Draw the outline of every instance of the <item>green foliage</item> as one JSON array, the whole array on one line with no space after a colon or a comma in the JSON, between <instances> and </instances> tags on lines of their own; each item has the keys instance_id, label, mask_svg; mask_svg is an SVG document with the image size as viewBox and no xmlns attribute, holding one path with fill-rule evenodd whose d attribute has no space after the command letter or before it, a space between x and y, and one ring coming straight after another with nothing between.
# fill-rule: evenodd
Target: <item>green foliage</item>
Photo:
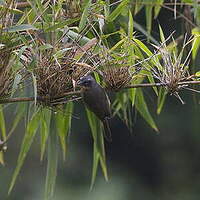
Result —
<instances>
[{"instance_id":1,"label":"green foliage","mask_svg":"<svg viewBox=\"0 0 200 200\"><path fill-rule=\"evenodd\" d=\"M103 130L99 120L94 114L87 109L86 110L88 121L91 129L93 140L93 167L92 171L91 188L91 190L94 184L97 172L98 166L99 162L100 163L105 179L108 180L108 177L106 163L105 150L104 143Z\"/></svg>"}]
</instances>

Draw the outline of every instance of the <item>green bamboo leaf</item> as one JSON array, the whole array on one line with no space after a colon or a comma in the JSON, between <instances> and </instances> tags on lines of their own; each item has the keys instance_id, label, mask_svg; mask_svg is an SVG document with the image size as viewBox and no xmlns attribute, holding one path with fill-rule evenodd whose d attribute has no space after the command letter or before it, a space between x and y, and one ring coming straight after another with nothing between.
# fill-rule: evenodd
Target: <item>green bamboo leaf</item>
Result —
<instances>
[{"instance_id":1,"label":"green bamboo leaf","mask_svg":"<svg viewBox=\"0 0 200 200\"><path fill-rule=\"evenodd\" d=\"M49 27L44 30L46 32L50 32L58 30L56 29L60 29L64 28L64 27L76 22L80 19L79 18L75 18L73 19L69 19L65 21L61 21Z\"/></svg>"},{"instance_id":2,"label":"green bamboo leaf","mask_svg":"<svg viewBox=\"0 0 200 200\"><path fill-rule=\"evenodd\" d=\"M87 20L89 13L89 9L91 5L91 2L93 1L89 0L85 0L86 2L84 10L82 15L81 18L79 25L79 31L82 31L86 24L87 24Z\"/></svg>"},{"instance_id":3,"label":"green bamboo leaf","mask_svg":"<svg viewBox=\"0 0 200 200\"><path fill-rule=\"evenodd\" d=\"M136 90L136 88L131 88L130 90L129 88L129 93L132 106L135 104Z\"/></svg>"},{"instance_id":4,"label":"green bamboo leaf","mask_svg":"<svg viewBox=\"0 0 200 200\"><path fill-rule=\"evenodd\" d=\"M92 134L92 136L95 143L97 140L97 125L95 119L96 118L95 115L86 108L86 112L89 124Z\"/></svg>"},{"instance_id":5,"label":"green bamboo leaf","mask_svg":"<svg viewBox=\"0 0 200 200\"><path fill-rule=\"evenodd\" d=\"M159 24L159 28L160 38L162 43L165 43L165 38L164 33L161 26Z\"/></svg>"},{"instance_id":6,"label":"green bamboo leaf","mask_svg":"<svg viewBox=\"0 0 200 200\"><path fill-rule=\"evenodd\" d=\"M200 71L199 71L195 73L196 78L197 77L200 77Z\"/></svg>"},{"instance_id":7,"label":"green bamboo leaf","mask_svg":"<svg viewBox=\"0 0 200 200\"><path fill-rule=\"evenodd\" d=\"M108 53L110 53L116 49L122 46L126 39L125 37L124 39L123 39L118 42L110 49L109 49Z\"/></svg>"},{"instance_id":8,"label":"green bamboo leaf","mask_svg":"<svg viewBox=\"0 0 200 200\"><path fill-rule=\"evenodd\" d=\"M16 110L16 114L14 120L12 124L12 127L9 132L8 135L9 136L13 133L21 119L23 118L25 111L25 105L23 103L19 103Z\"/></svg>"},{"instance_id":9,"label":"green bamboo leaf","mask_svg":"<svg viewBox=\"0 0 200 200\"><path fill-rule=\"evenodd\" d=\"M0 129L2 136L3 140L7 139L6 138L6 129L4 115L3 111L3 107L4 106L0 105Z\"/></svg>"},{"instance_id":10,"label":"green bamboo leaf","mask_svg":"<svg viewBox=\"0 0 200 200\"><path fill-rule=\"evenodd\" d=\"M98 154L100 155L93 155L93 159L98 159L98 161L97 160L93 160L93 164L97 165L96 164L96 162L98 162L100 161L101 166L105 179L108 180L107 168L106 163L105 150L104 143L104 139L102 126L100 120L91 112L87 109L86 110L86 111L88 119L92 134L94 143L93 149L94 148L96 148L96 150L94 149L94 153ZM95 166L93 166L92 177L91 187L93 186L95 178L97 167Z\"/></svg>"},{"instance_id":11,"label":"green bamboo leaf","mask_svg":"<svg viewBox=\"0 0 200 200\"><path fill-rule=\"evenodd\" d=\"M158 18L157 17L160 11L163 4L164 0L157 0L155 1L154 12L154 18Z\"/></svg>"},{"instance_id":12,"label":"green bamboo leaf","mask_svg":"<svg viewBox=\"0 0 200 200\"><path fill-rule=\"evenodd\" d=\"M135 38L133 38L133 39L136 43L148 56L152 56L153 54L145 44L139 40Z\"/></svg>"},{"instance_id":13,"label":"green bamboo leaf","mask_svg":"<svg viewBox=\"0 0 200 200\"><path fill-rule=\"evenodd\" d=\"M146 72L148 75L147 76L150 83L154 84L155 82L155 81L151 73L150 72ZM153 87L153 89L156 95L158 96L158 91L157 87Z\"/></svg>"},{"instance_id":14,"label":"green bamboo leaf","mask_svg":"<svg viewBox=\"0 0 200 200\"><path fill-rule=\"evenodd\" d=\"M166 97L167 92L165 88L161 87L159 91L158 99L157 104L157 114L160 114L162 110Z\"/></svg>"},{"instance_id":15,"label":"green bamboo leaf","mask_svg":"<svg viewBox=\"0 0 200 200\"><path fill-rule=\"evenodd\" d=\"M36 77L32 71L31 73L33 82L34 94L34 102L36 106L37 100L37 82Z\"/></svg>"},{"instance_id":16,"label":"green bamboo leaf","mask_svg":"<svg viewBox=\"0 0 200 200\"><path fill-rule=\"evenodd\" d=\"M133 24L133 17L131 12L129 9L129 17L128 30L128 35L131 41L133 38L133 27L134 29Z\"/></svg>"},{"instance_id":17,"label":"green bamboo leaf","mask_svg":"<svg viewBox=\"0 0 200 200\"><path fill-rule=\"evenodd\" d=\"M32 117L27 126L26 132L25 134L22 142L20 151L17 162L17 166L16 167L13 175L12 178L8 193L9 195L12 190L16 181L18 175L23 164L27 154L33 141L35 135L39 125L40 114L39 109L38 111L34 113Z\"/></svg>"},{"instance_id":18,"label":"green bamboo leaf","mask_svg":"<svg viewBox=\"0 0 200 200\"><path fill-rule=\"evenodd\" d=\"M157 132L159 132L159 131L149 111L146 103L141 89L137 89L136 98L135 104L136 108L139 112L141 115L153 129Z\"/></svg>"},{"instance_id":19,"label":"green bamboo leaf","mask_svg":"<svg viewBox=\"0 0 200 200\"><path fill-rule=\"evenodd\" d=\"M51 111L48 109L43 109L41 113L40 124L40 133L41 145L41 149L40 160L43 160L44 154L46 147L47 140L49 135L49 128L51 116Z\"/></svg>"},{"instance_id":20,"label":"green bamboo leaf","mask_svg":"<svg viewBox=\"0 0 200 200\"><path fill-rule=\"evenodd\" d=\"M3 111L3 107L4 106L0 105L0 132L1 130L3 140L6 140L6 129L4 115ZM3 166L4 164L4 159L3 152L0 152L0 162Z\"/></svg>"},{"instance_id":21,"label":"green bamboo leaf","mask_svg":"<svg viewBox=\"0 0 200 200\"><path fill-rule=\"evenodd\" d=\"M110 22L114 21L122 12L125 7L126 7L129 2L129 0L123 0L114 10L107 18L107 21Z\"/></svg>"},{"instance_id":22,"label":"green bamboo leaf","mask_svg":"<svg viewBox=\"0 0 200 200\"><path fill-rule=\"evenodd\" d=\"M108 175L107 168L106 159L105 148L104 141L104 137L103 133L102 128L100 128L98 129L99 133L98 133L100 144L100 161L101 167L105 180L108 181Z\"/></svg>"},{"instance_id":23,"label":"green bamboo leaf","mask_svg":"<svg viewBox=\"0 0 200 200\"><path fill-rule=\"evenodd\" d=\"M0 153L0 162L3 166L5 164L4 161L4 155L2 151Z\"/></svg>"},{"instance_id":24,"label":"green bamboo leaf","mask_svg":"<svg viewBox=\"0 0 200 200\"><path fill-rule=\"evenodd\" d=\"M53 197L55 186L56 178L57 174L58 160L58 136L56 133L56 113L52 112L51 115L50 128L50 132L48 140L48 152L47 161L48 159L47 167L47 171L46 178L44 199L47 200L51 199Z\"/></svg>"},{"instance_id":25,"label":"green bamboo leaf","mask_svg":"<svg viewBox=\"0 0 200 200\"><path fill-rule=\"evenodd\" d=\"M62 149L63 153L63 159L65 159L66 155L67 148L66 147L66 138L70 132L71 126L72 115L73 111L73 107L74 107L72 102L68 102L64 111L64 113L58 112L56 116L56 123L57 131L59 136Z\"/></svg>"},{"instance_id":26,"label":"green bamboo leaf","mask_svg":"<svg viewBox=\"0 0 200 200\"><path fill-rule=\"evenodd\" d=\"M148 39L149 37L151 32L152 22L152 12L153 6L151 5L147 5L145 6L146 20L146 24L148 35Z\"/></svg>"},{"instance_id":27,"label":"green bamboo leaf","mask_svg":"<svg viewBox=\"0 0 200 200\"><path fill-rule=\"evenodd\" d=\"M37 28L32 25L28 24L20 24L22 25L17 25L6 28L2 31L7 32L17 32L22 31L33 30L37 30Z\"/></svg>"},{"instance_id":28,"label":"green bamboo leaf","mask_svg":"<svg viewBox=\"0 0 200 200\"><path fill-rule=\"evenodd\" d=\"M194 37L193 43L192 46L192 55L193 61L195 59L199 49L200 45L200 29L199 28L195 28L192 30L192 34Z\"/></svg>"},{"instance_id":29,"label":"green bamboo leaf","mask_svg":"<svg viewBox=\"0 0 200 200\"><path fill-rule=\"evenodd\" d=\"M94 142L93 146L94 144L93 149L93 163L92 167L93 165L92 171L92 175L90 187L90 190L92 190L95 182L97 172L98 168L99 158L99 154L96 146Z\"/></svg>"},{"instance_id":30,"label":"green bamboo leaf","mask_svg":"<svg viewBox=\"0 0 200 200\"><path fill-rule=\"evenodd\" d=\"M144 6L141 2L141 0L135 0L134 11L134 15L136 15Z\"/></svg>"},{"instance_id":31,"label":"green bamboo leaf","mask_svg":"<svg viewBox=\"0 0 200 200\"><path fill-rule=\"evenodd\" d=\"M15 93L18 88L19 83L21 82L22 76L21 74L17 73L15 76L12 88L11 97L12 97L14 93Z\"/></svg>"}]
</instances>

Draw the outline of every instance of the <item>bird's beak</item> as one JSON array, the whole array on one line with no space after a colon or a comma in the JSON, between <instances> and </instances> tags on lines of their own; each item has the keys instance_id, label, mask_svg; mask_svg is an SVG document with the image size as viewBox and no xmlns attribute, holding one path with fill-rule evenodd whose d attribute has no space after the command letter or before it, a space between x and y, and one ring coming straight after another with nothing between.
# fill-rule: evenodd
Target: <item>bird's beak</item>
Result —
<instances>
[{"instance_id":1,"label":"bird's beak","mask_svg":"<svg viewBox=\"0 0 200 200\"><path fill-rule=\"evenodd\" d=\"M83 82L81 79L76 82L77 86L82 86Z\"/></svg>"}]
</instances>

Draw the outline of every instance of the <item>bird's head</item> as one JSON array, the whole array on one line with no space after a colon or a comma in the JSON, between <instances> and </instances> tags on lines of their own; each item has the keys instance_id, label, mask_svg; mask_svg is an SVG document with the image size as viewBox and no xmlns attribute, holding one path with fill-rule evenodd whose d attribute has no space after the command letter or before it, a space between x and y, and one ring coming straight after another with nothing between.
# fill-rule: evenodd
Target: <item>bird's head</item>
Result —
<instances>
[{"instance_id":1,"label":"bird's head","mask_svg":"<svg viewBox=\"0 0 200 200\"><path fill-rule=\"evenodd\" d=\"M81 77L77 84L86 88L88 88L92 87L93 84L96 83L95 79L90 75L86 75L88 76Z\"/></svg>"}]
</instances>

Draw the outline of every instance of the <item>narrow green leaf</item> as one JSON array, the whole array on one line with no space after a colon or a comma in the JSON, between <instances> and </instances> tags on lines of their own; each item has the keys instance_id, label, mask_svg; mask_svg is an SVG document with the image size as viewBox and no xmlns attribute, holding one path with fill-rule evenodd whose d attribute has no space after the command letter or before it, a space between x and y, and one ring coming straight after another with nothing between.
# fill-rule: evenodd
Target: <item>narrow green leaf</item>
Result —
<instances>
[{"instance_id":1,"label":"narrow green leaf","mask_svg":"<svg viewBox=\"0 0 200 200\"><path fill-rule=\"evenodd\" d=\"M148 79L150 83L154 84L155 82L154 78L153 78L151 73L149 72L146 73L150 75L147 75ZM158 96L158 91L157 87L153 87L153 89L156 95Z\"/></svg>"},{"instance_id":2,"label":"narrow green leaf","mask_svg":"<svg viewBox=\"0 0 200 200\"><path fill-rule=\"evenodd\" d=\"M16 110L16 114L14 120L12 124L12 127L9 132L8 135L9 136L13 133L18 124L23 117L25 112L25 105L23 103L19 103Z\"/></svg>"},{"instance_id":3,"label":"narrow green leaf","mask_svg":"<svg viewBox=\"0 0 200 200\"><path fill-rule=\"evenodd\" d=\"M192 34L194 37L194 39L192 43L192 55L193 61L195 59L199 49L200 45L200 29L199 28L195 28L192 30Z\"/></svg>"},{"instance_id":4,"label":"narrow green leaf","mask_svg":"<svg viewBox=\"0 0 200 200\"><path fill-rule=\"evenodd\" d=\"M200 77L200 71L199 71L195 73L196 78L197 77Z\"/></svg>"},{"instance_id":5,"label":"narrow green leaf","mask_svg":"<svg viewBox=\"0 0 200 200\"><path fill-rule=\"evenodd\" d=\"M141 89L137 89L136 98L135 104L136 108L139 112L141 115L153 129L157 132L159 132L157 127L149 111L146 103Z\"/></svg>"},{"instance_id":6,"label":"narrow green leaf","mask_svg":"<svg viewBox=\"0 0 200 200\"><path fill-rule=\"evenodd\" d=\"M94 142L93 147L93 161L92 176L91 181L90 190L92 190L95 182L97 172L98 168L99 158L99 154L96 146Z\"/></svg>"},{"instance_id":7,"label":"narrow green leaf","mask_svg":"<svg viewBox=\"0 0 200 200\"><path fill-rule=\"evenodd\" d=\"M135 104L136 90L136 88L131 88L130 90L129 88L129 93L132 106Z\"/></svg>"},{"instance_id":8,"label":"narrow green leaf","mask_svg":"<svg viewBox=\"0 0 200 200\"><path fill-rule=\"evenodd\" d=\"M87 23L88 13L89 15L89 9L91 5L92 0L91 2L91 0L86 0L86 4L82 15L81 18L79 25L79 32L83 30L83 29Z\"/></svg>"},{"instance_id":9,"label":"narrow green leaf","mask_svg":"<svg viewBox=\"0 0 200 200\"><path fill-rule=\"evenodd\" d=\"M51 111L48 109L43 109L41 114L40 123L40 133L41 145L41 149L40 160L43 160L44 153L46 148L46 145L49 134L49 130L51 115Z\"/></svg>"},{"instance_id":10,"label":"narrow green leaf","mask_svg":"<svg viewBox=\"0 0 200 200\"><path fill-rule=\"evenodd\" d=\"M164 1L165 0L156 0L154 8L154 19L157 18L157 17L159 13L161 8Z\"/></svg>"},{"instance_id":11,"label":"narrow green leaf","mask_svg":"<svg viewBox=\"0 0 200 200\"><path fill-rule=\"evenodd\" d=\"M0 105L0 129L3 139L6 139L6 129L4 115L3 111L3 107L4 106Z\"/></svg>"},{"instance_id":12,"label":"narrow green leaf","mask_svg":"<svg viewBox=\"0 0 200 200\"><path fill-rule=\"evenodd\" d=\"M103 133L102 128L100 128L98 129L99 133L98 133L100 144L100 162L103 174L106 181L108 181L108 175L106 161L105 147L104 142L104 137ZM99 125L101 125L100 123Z\"/></svg>"},{"instance_id":13,"label":"narrow green leaf","mask_svg":"<svg viewBox=\"0 0 200 200\"><path fill-rule=\"evenodd\" d=\"M89 124L92 134L94 142L98 141L97 140L97 125L95 121L95 117L96 119L95 115L86 108L86 111L88 119Z\"/></svg>"},{"instance_id":14,"label":"narrow green leaf","mask_svg":"<svg viewBox=\"0 0 200 200\"><path fill-rule=\"evenodd\" d=\"M139 40L135 38L133 38L133 39L136 43L148 56L152 56L153 54L145 44Z\"/></svg>"},{"instance_id":15,"label":"narrow green leaf","mask_svg":"<svg viewBox=\"0 0 200 200\"><path fill-rule=\"evenodd\" d=\"M58 160L58 136L56 133L56 116L55 118L56 113L52 112L51 115L50 127L50 131L48 145L48 152L47 161L48 159L47 167L47 171L46 178L44 199L47 200L51 199L53 197L55 186L56 178L57 174Z\"/></svg>"},{"instance_id":16,"label":"narrow green leaf","mask_svg":"<svg viewBox=\"0 0 200 200\"><path fill-rule=\"evenodd\" d=\"M122 12L125 7L126 7L129 2L129 0L125 0L121 1L121 2L114 10L107 18L107 21L110 22L114 21Z\"/></svg>"},{"instance_id":17,"label":"narrow green leaf","mask_svg":"<svg viewBox=\"0 0 200 200\"><path fill-rule=\"evenodd\" d=\"M66 147L66 139L69 133L70 133L71 125L72 116L73 110L73 104L72 102L68 102L64 111L64 113L58 112L56 116L56 123L57 131L59 136L62 149L63 153L63 159L65 159L66 155L67 148Z\"/></svg>"},{"instance_id":18,"label":"narrow green leaf","mask_svg":"<svg viewBox=\"0 0 200 200\"><path fill-rule=\"evenodd\" d=\"M2 137L4 141L6 138L6 129L4 115L3 111L3 107L4 106L0 105L0 132L2 133ZM4 164L4 159L3 152L0 152L0 162L3 166Z\"/></svg>"},{"instance_id":19,"label":"narrow green leaf","mask_svg":"<svg viewBox=\"0 0 200 200\"><path fill-rule=\"evenodd\" d=\"M128 35L130 40L134 39L133 38L133 17L131 12L129 9L129 17L128 30Z\"/></svg>"},{"instance_id":20,"label":"narrow green leaf","mask_svg":"<svg viewBox=\"0 0 200 200\"><path fill-rule=\"evenodd\" d=\"M0 153L0 162L3 166L5 164L4 161L4 155L2 151Z\"/></svg>"},{"instance_id":21,"label":"narrow green leaf","mask_svg":"<svg viewBox=\"0 0 200 200\"><path fill-rule=\"evenodd\" d=\"M165 38L164 33L161 26L159 24L159 28L160 38L162 43L165 43Z\"/></svg>"},{"instance_id":22,"label":"narrow green leaf","mask_svg":"<svg viewBox=\"0 0 200 200\"><path fill-rule=\"evenodd\" d=\"M20 25L12 26L4 29L4 32L14 32L25 31L32 30L36 30L38 29L33 26L34 25L27 24L22 24Z\"/></svg>"},{"instance_id":23,"label":"narrow green leaf","mask_svg":"<svg viewBox=\"0 0 200 200\"><path fill-rule=\"evenodd\" d=\"M55 30L60 29L64 28L64 27L76 22L80 19L79 18L75 18L73 19L69 19L64 21L60 21L57 23L45 29L45 32L57 31Z\"/></svg>"},{"instance_id":24,"label":"narrow green leaf","mask_svg":"<svg viewBox=\"0 0 200 200\"><path fill-rule=\"evenodd\" d=\"M105 151L104 142L103 131L101 123L99 119L91 112L87 109L86 110L86 111L88 119L92 134L94 142L94 144L93 148L95 148L97 149L93 152L100 155L93 155L93 158L101 160L100 161L101 166L105 179L108 180L108 177L106 164ZM94 176L96 173L97 167L95 166L93 166L92 179L91 185L93 185L95 177ZM98 161L93 160L93 164L96 164L96 161L98 164Z\"/></svg>"},{"instance_id":25,"label":"narrow green leaf","mask_svg":"<svg viewBox=\"0 0 200 200\"><path fill-rule=\"evenodd\" d=\"M35 135L39 125L40 113L39 111L38 111L34 113L31 120L29 122L27 126L26 132L22 142L20 151L17 162L17 166L16 167L13 175L12 178L8 193L9 195L12 190L16 181L18 175L23 164L27 154L33 141Z\"/></svg>"},{"instance_id":26,"label":"narrow green leaf","mask_svg":"<svg viewBox=\"0 0 200 200\"><path fill-rule=\"evenodd\" d=\"M37 98L37 82L36 77L33 72L32 74L31 72L33 82L34 94L34 102L36 106Z\"/></svg>"},{"instance_id":27,"label":"narrow green leaf","mask_svg":"<svg viewBox=\"0 0 200 200\"><path fill-rule=\"evenodd\" d=\"M157 114L160 114L162 110L166 97L166 95L167 93L165 88L161 87L159 91L158 99L157 106Z\"/></svg>"},{"instance_id":28,"label":"narrow green leaf","mask_svg":"<svg viewBox=\"0 0 200 200\"><path fill-rule=\"evenodd\" d=\"M149 37L151 32L152 22L152 12L153 6L151 5L147 5L145 6L146 18L146 24L148 35L148 39Z\"/></svg>"},{"instance_id":29,"label":"narrow green leaf","mask_svg":"<svg viewBox=\"0 0 200 200\"><path fill-rule=\"evenodd\" d=\"M18 88L19 83L21 82L22 76L21 74L17 73L15 76L12 88L11 96L13 96L13 95L16 91Z\"/></svg>"}]
</instances>

